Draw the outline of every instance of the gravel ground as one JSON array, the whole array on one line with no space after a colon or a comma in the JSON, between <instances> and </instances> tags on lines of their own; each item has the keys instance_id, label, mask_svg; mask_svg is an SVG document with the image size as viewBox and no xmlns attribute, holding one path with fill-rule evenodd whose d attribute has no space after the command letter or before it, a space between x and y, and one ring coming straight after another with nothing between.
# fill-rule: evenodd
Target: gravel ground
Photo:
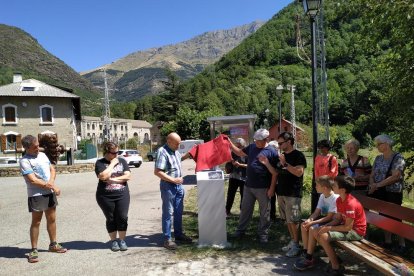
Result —
<instances>
[{"instance_id":1,"label":"gravel ground","mask_svg":"<svg viewBox=\"0 0 414 276\"><path fill-rule=\"evenodd\" d=\"M29 229L31 217L27 210L27 197L26 188L22 177L0 178L1 191L0 198L0 275L107 275L119 273L126 275L292 275L320 275L326 263L326 259L322 259L318 266L311 271L302 273L292 270L293 260L280 255L269 256L259 253L253 256L244 256L240 254L231 257L211 257L200 259L182 260L173 252L166 250L162 247L161 224L161 203L158 180L153 174L153 162L145 162L140 168L131 168L133 177L130 182L131 200L127 241L130 250L123 252L113 252L109 250L108 238L105 227L105 219L95 200L97 180L93 172L68 175L58 175L56 182L62 189L57 212L58 241L70 250L64 254L47 253L48 241L45 218L42 222L39 240L39 262L35 264L28 263L26 256L30 248ZM350 257L347 275L376 275L366 272L370 269L357 263ZM186 174L194 174L194 164L192 160L187 160L182 163ZM193 185L185 185L186 189L192 189Z\"/></svg>"}]
</instances>

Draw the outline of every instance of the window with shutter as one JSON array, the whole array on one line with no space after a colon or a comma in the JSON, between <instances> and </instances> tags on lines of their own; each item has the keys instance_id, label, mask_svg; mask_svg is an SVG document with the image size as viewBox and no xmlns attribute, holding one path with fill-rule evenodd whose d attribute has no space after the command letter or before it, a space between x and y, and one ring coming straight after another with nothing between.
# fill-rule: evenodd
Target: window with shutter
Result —
<instances>
[{"instance_id":1,"label":"window with shutter","mask_svg":"<svg viewBox=\"0 0 414 276\"><path fill-rule=\"evenodd\" d=\"M16 124L18 123L17 112L17 106L12 104L5 104L7 105L3 105L2 108L3 124Z\"/></svg>"},{"instance_id":2,"label":"window with shutter","mask_svg":"<svg viewBox=\"0 0 414 276\"><path fill-rule=\"evenodd\" d=\"M1 135L1 151L3 151L3 153L6 149L6 143L7 139L6 135Z\"/></svg>"}]
</instances>

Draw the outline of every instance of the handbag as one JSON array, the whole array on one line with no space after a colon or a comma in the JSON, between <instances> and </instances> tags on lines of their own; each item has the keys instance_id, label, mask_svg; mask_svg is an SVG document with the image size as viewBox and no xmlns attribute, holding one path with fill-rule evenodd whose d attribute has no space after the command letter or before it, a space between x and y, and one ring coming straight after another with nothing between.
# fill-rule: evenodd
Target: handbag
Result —
<instances>
[{"instance_id":1,"label":"handbag","mask_svg":"<svg viewBox=\"0 0 414 276\"><path fill-rule=\"evenodd\" d=\"M368 196L381 200L385 200L386 196L386 187L384 186L379 188L371 194L367 194ZM394 160L398 153L397 153L393 156L386 174L385 177L386 178L390 176L391 176L392 165L393 165Z\"/></svg>"}]
</instances>

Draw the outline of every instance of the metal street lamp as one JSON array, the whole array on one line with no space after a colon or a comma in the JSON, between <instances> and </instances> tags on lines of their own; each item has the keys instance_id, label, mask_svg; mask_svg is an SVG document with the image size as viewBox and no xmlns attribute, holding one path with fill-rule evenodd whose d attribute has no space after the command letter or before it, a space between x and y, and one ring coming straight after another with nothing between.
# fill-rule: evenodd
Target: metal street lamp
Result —
<instances>
[{"instance_id":1,"label":"metal street lamp","mask_svg":"<svg viewBox=\"0 0 414 276\"><path fill-rule=\"evenodd\" d=\"M264 124L264 128L268 129L267 128L269 127L268 122L268 117L270 112L268 108L264 111L265 113Z\"/></svg>"},{"instance_id":2,"label":"metal street lamp","mask_svg":"<svg viewBox=\"0 0 414 276\"><path fill-rule=\"evenodd\" d=\"M278 98L278 102L279 106L278 108L279 116L279 125L278 129L279 135L280 135L282 127L281 122L282 124L282 118L281 102L281 98L284 88L282 85L278 85L276 88L276 94Z\"/></svg>"},{"instance_id":3,"label":"metal street lamp","mask_svg":"<svg viewBox=\"0 0 414 276\"><path fill-rule=\"evenodd\" d=\"M320 9L322 0L302 0L305 14L309 16L310 20L311 30L311 49L312 55L311 54L312 79L312 114L313 128L312 126L313 134L313 162L314 164L317 153L318 130L317 117L317 96L316 85L317 81L316 46L316 23L315 19ZM311 209L311 213L315 209L318 201L318 194L316 191L315 174L313 170L312 190Z\"/></svg>"}]
</instances>

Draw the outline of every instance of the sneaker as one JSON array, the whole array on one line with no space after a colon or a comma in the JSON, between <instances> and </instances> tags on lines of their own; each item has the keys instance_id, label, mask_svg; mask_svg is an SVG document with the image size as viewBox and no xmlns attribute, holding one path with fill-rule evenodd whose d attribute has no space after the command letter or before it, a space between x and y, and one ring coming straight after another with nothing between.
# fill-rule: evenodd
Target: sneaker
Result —
<instances>
[{"instance_id":1,"label":"sneaker","mask_svg":"<svg viewBox=\"0 0 414 276\"><path fill-rule=\"evenodd\" d=\"M49 245L49 252L60 253L66 253L67 251L67 249L62 246L58 243L53 243Z\"/></svg>"},{"instance_id":2,"label":"sneaker","mask_svg":"<svg viewBox=\"0 0 414 276\"><path fill-rule=\"evenodd\" d=\"M129 248L128 247L125 241L124 240L120 240L119 243L120 252L121 251L125 251Z\"/></svg>"},{"instance_id":3,"label":"sneaker","mask_svg":"<svg viewBox=\"0 0 414 276\"><path fill-rule=\"evenodd\" d=\"M294 244L294 242L292 239L286 246L282 247L282 251L284 252L288 252Z\"/></svg>"},{"instance_id":4,"label":"sneaker","mask_svg":"<svg viewBox=\"0 0 414 276\"><path fill-rule=\"evenodd\" d=\"M285 255L288 257L294 257L298 256L301 252L301 249L299 245L298 244L294 244Z\"/></svg>"},{"instance_id":5,"label":"sneaker","mask_svg":"<svg viewBox=\"0 0 414 276\"><path fill-rule=\"evenodd\" d=\"M175 236L175 241L177 241L181 243L192 243L192 239L184 234L180 235L182 236L176 237Z\"/></svg>"},{"instance_id":6,"label":"sneaker","mask_svg":"<svg viewBox=\"0 0 414 276\"><path fill-rule=\"evenodd\" d=\"M28 255L28 262L31 263L35 263L39 261L38 257L38 253L37 249L35 249L31 251Z\"/></svg>"},{"instance_id":7,"label":"sneaker","mask_svg":"<svg viewBox=\"0 0 414 276\"><path fill-rule=\"evenodd\" d=\"M176 243L174 241L170 240L166 240L164 243L164 247L167 249L171 250L175 250L177 247Z\"/></svg>"},{"instance_id":8,"label":"sneaker","mask_svg":"<svg viewBox=\"0 0 414 276\"><path fill-rule=\"evenodd\" d=\"M306 257L307 253L307 249L302 249L300 253L300 257Z\"/></svg>"},{"instance_id":9,"label":"sneaker","mask_svg":"<svg viewBox=\"0 0 414 276\"><path fill-rule=\"evenodd\" d=\"M300 257L302 258L298 259L294 265L295 268L300 271L304 271L304 270L312 268L315 264L315 259L313 258L310 260L304 257Z\"/></svg>"},{"instance_id":10,"label":"sneaker","mask_svg":"<svg viewBox=\"0 0 414 276\"><path fill-rule=\"evenodd\" d=\"M117 240L113 240L111 244L111 249L114 253L115 252L120 250L120 247Z\"/></svg>"}]
</instances>

